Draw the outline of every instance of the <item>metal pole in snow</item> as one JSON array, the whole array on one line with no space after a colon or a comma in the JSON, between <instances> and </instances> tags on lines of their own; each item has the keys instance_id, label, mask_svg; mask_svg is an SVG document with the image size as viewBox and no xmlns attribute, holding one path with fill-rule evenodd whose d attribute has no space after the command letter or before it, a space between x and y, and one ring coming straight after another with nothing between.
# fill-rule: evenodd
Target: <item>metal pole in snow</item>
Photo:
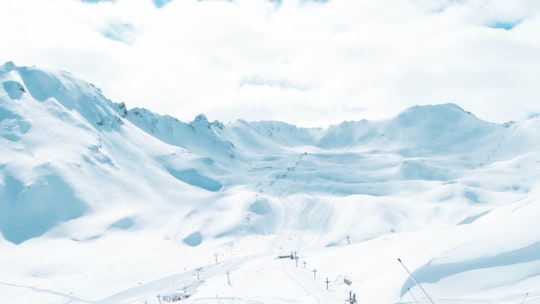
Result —
<instances>
[{"instance_id":1,"label":"metal pole in snow","mask_svg":"<svg viewBox=\"0 0 540 304\"><path fill-rule=\"evenodd\" d=\"M352 291L349 291L349 299L348 299L345 301L350 303L348 304L353 304L357 303L356 296L355 292L353 295Z\"/></svg>"},{"instance_id":2,"label":"metal pole in snow","mask_svg":"<svg viewBox=\"0 0 540 304\"><path fill-rule=\"evenodd\" d=\"M528 292L527 292L523 299L520 303L521 304L525 303L526 300L529 294Z\"/></svg>"},{"instance_id":3,"label":"metal pole in snow","mask_svg":"<svg viewBox=\"0 0 540 304\"><path fill-rule=\"evenodd\" d=\"M433 300L421 285L416 279L413 275L404 264L401 260L402 259L398 258L399 263L403 266L404 269L408 272L410 276L417 286L419 286L419 287L429 300L432 304L436 304L435 303Z\"/></svg>"},{"instance_id":4,"label":"metal pole in snow","mask_svg":"<svg viewBox=\"0 0 540 304\"><path fill-rule=\"evenodd\" d=\"M196 268L196 272L197 280L200 281L200 275L199 275L201 270L203 269L201 267L197 267L199 268Z\"/></svg>"}]
</instances>

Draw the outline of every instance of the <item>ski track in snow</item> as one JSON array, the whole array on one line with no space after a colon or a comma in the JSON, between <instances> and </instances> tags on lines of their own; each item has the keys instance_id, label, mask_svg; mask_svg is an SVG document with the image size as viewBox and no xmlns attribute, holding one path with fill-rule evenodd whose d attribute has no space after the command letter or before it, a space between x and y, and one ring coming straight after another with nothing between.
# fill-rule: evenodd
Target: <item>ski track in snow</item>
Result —
<instances>
[{"instance_id":1,"label":"ski track in snow","mask_svg":"<svg viewBox=\"0 0 540 304\"><path fill-rule=\"evenodd\" d=\"M4 282L0 282L0 284L7 286L12 287L19 289L26 289L39 294L46 294L56 296L62 298L64 298L66 304L75 302L78 303L92 303L92 302L81 299L70 294L65 294L57 291L40 288L33 286L28 286L15 284Z\"/></svg>"}]
</instances>

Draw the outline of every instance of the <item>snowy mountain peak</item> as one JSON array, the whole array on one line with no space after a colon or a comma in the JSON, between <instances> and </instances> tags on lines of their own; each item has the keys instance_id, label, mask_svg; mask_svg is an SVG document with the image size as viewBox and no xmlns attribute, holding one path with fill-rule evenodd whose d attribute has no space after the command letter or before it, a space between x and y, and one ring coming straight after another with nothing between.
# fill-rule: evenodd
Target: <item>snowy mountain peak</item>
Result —
<instances>
[{"instance_id":1,"label":"snowy mountain peak","mask_svg":"<svg viewBox=\"0 0 540 304\"><path fill-rule=\"evenodd\" d=\"M206 115L202 114L198 114L192 122L192 124L201 124L208 125L209 123L207 118Z\"/></svg>"},{"instance_id":2,"label":"snowy mountain peak","mask_svg":"<svg viewBox=\"0 0 540 304\"><path fill-rule=\"evenodd\" d=\"M18 67L10 61L3 66L4 73L0 75L0 80L6 93L12 100L29 99L45 103L51 106L61 107L70 112L70 115L76 115L87 121L92 125L95 125L109 129L113 128L122 121L117 118L125 115L125 106L121 104L115 104L103 96L102 91L93 85L79 79L70 73L61 71L52 71L30 67Z\"/></svg>"},{"instance_id":3,"label":"snowy mountain peak","mask_svg":"<svg viewBox=\"0 0 540 304\"><path fill-rule=\"evenodd\" d=\"M423 152L439 154L442 153L452 153L467 154L473 146L479 149L483 149L500 132L501 126L496 124L484 121L454 104L443 104L439 105L428 105L411 107L400 114L384 123L383 129L390 142L395 143L401 142L403 146L407 146L409 151L411 147L422 155Z\"/></svg>"},{"instance_id":4,"label":"snowy mountain peak","mask_svg":"<svg viewBox=\"0 0 540 304\"><path fill-rule=\"evenodd\" d=\"M4 71L5 72L9 72L17 67L13 61L9 61L0 66L0 70Z\"/></svg>"},{"instance_id":5,"label":"snowy mountain peak","mask_svg":"<svg viewBox=\"0 0 540 304\"><path fill-rule=\"evenodd\" d=\"M402 127L410 128L410 127L429 130L433 132L437 132L460 127L460 124L481 123L481 121L472 114L467 112L457 105L449 103L447 104L414 106L400 113L394 120L397 123Z\"/></svg>"}]
</instances>

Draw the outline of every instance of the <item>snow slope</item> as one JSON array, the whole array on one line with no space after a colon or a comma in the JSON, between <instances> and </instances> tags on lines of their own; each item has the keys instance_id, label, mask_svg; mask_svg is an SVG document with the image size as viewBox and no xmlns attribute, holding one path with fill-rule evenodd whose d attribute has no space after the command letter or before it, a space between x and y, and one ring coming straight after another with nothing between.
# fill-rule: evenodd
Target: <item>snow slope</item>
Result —
<instances>
[{"instance_id":1,"label":"snow slope","mask_svg":"<svg viewBox=\"0 0 540 304\"><path fill-rule=\"evenodd\" d=\"M354 292L360 303L431 303L416 283L396 260L400 258L436 303L540 303L540 230L535 228L540 212L540 118L536 117L523 121L498 124L483 121L453 104L412 107L394 118L378 121L350 121L324 129L307 129L275 121L221 123L208 121L203 114L188 123L144 109L131 109L107 99L99 89L65 72L18 66L9 62L0 67L0 275L1 302L20 303L155 303L190 296L177 303L342 303ZM296 254L298 259L279 258Z\"/></svg>"}]
</instances>

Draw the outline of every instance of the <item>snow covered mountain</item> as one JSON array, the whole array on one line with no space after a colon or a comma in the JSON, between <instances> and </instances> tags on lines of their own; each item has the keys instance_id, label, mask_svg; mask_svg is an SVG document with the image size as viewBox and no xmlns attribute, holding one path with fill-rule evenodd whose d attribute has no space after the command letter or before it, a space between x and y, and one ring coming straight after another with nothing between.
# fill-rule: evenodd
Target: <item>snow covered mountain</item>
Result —
<instances>
[{"instance_id":1,"label":"snow covered mountain","mask_svg":"<svg viewBox=\"0 0 540 304\"><path fill-rule=\"evenodd\" d=\"M535 228L540 214L540 117L523 121L498 124L483 121L453 104L412 107L390 120L345 122L323 129L309 129L274 121L221 123L208 121L203 114L188 123L144 109L131 109L107 99L98 88L65 72L18 66L9 62L0 67L0 269L0 295L11 303L156 303L176 300L181 303L342 303L354 292L359 303L431 303L421 287L438 303L540 303L540 229ZM418 282L403 269L396 259L401 258ZM297 260L277 257L297 254Z\"/></svg>"}]
</instances>

